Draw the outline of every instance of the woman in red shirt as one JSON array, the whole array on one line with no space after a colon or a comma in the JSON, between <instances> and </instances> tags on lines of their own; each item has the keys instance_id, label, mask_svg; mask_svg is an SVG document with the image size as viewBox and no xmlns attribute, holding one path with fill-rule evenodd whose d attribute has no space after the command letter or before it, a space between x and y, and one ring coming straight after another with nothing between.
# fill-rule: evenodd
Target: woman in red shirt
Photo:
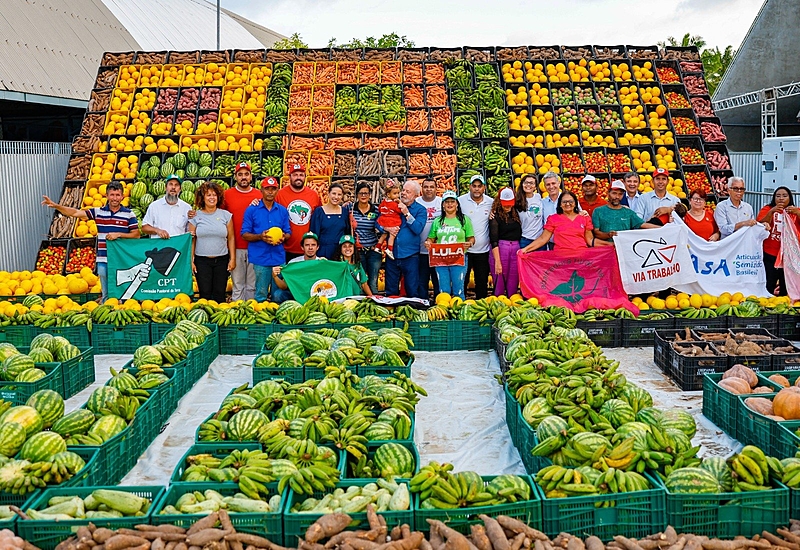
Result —
<instances>
[{"instance_id":1,"label":"woman in red shirt","mask_svg":"<svg viewBox=\"0 0 800 550\"><path fill-rule=\"evenodd\" d=\"M549 216L541 236L519 251L522 255L538 249L548 243L552 235L554 242L554 250L571 250L585 248L596 245L607 246L613 246L613 242L600 240L595 241L592 231L593 227L591 217L580 214L580 206L576 195L569 191L565 191L559 196L556 214Z\"/></svg>"},{"instance_id":2,"label":"woman in red shirt","mask_svg":"<svg viewBox=\"0 0 800 550\"><path fill-rule=\"evenodd\" d=\"M720 240L720 232L714 218L713 213L706 209L706 193L701 189L695 189L690 195L690 208L683 219L686 224L695 234L708 241L714 242Z\"/></svg>"},{"instance_id":3,"label":"woman in red shirt","mask_svg":"<svg viewBox=\"0 0 800 550\"><path fill-rule=\"evenodd\" d=\"M763 257L767 279L767 290L778 296L787 295L783 269L776 268L775 264L780 248L782 226L786 219L786 213L795 215L796 226L800 229L800 218L796 218L800 213L800 208L794 206L792 193L787 187L781 186L774 191L771 202L760 210L756 218L760 222L769 224L770 232L768 238L764 240L763 247L764 253ZM780 287L776 293L776 286Z\"/></svg>"}]
</instances>

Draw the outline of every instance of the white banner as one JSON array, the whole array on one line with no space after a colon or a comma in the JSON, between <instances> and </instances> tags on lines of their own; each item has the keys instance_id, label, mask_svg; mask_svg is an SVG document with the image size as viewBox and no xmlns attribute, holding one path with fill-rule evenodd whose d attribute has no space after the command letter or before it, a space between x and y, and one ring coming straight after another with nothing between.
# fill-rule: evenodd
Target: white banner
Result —
<instances>
[{"instance_id":1,"label":"white banner","mask_svg":"<svg viewBox=\"0 0 800 550\"><path fill-rule=\"evenodd\" d=\"M669 224L663 227L655 229L634 230L618 232L613 239L616 249L620 272L625 290L628 294L644 294L694 282L697 278L687 246L688 228L684 225Z\"/></svg>"},{"instance_id":2,"label":"white banner","mask_svg":"<svg viewBox=\"0 0 800 550\"><path fill-rule=\"evenodd\" d=\"M742 228L718 242L708 242L687 229L683 221L677 216L673 216L673 222L664 227L674 226L684 228L688 234L688 245L696 279L695 283L673 286L676 290L688 293L706 293L716 297L724 292L733 293L740 292L746 296L753 295L761 297L771 296L766 289L766 275L763 262L763 242L770 234L762 224L757 224L751 227Z\"/></svg>"}]
</instances>

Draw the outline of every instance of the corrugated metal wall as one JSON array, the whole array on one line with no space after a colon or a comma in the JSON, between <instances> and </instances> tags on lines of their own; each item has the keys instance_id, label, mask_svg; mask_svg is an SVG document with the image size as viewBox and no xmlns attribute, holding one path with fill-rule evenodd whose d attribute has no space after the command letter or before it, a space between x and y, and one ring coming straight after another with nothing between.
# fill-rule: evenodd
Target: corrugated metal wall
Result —
<instances>
[{"instance_id":1,"label":"corrugated metal wall","mask_svg":"<svg viewBox=\"0 0 800 550\"><path fill-rule=\"evenodd\" d=\"M730 158L732 169L735 175L744 178L746 188L748 192L761 192L762 188L761 171L761 163L762 155L760 152L756 153L738 153L730 152Z\"/></svg>"},{"instance_id":2,"label":"corrugated metal wall","mask_svg":"<svg viewBox=\"0 0 800 550\"><path fill-rule=\"evenodd\" d=\"M52 143L0 141L0 270L18 270L33 269L39 246L46 238L54 211L41 205L42 194L46 194L56 201L60 199L66 169L70 154L70 143Z\"/></svg>"}]
</instances>

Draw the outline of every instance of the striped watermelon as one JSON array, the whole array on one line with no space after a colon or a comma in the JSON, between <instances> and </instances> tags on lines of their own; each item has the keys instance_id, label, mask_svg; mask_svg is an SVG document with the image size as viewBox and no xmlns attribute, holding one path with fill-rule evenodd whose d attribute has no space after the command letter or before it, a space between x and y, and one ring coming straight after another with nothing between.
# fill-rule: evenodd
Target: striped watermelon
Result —
<instances>
[{"instance_id":1,"label":"striped watermelon","mask_svg":"<svg viewBox=\"0 0 800 550\"><path fill-rule=\"evenodd\" d=\"M102 410L107 408L115 403L121 396L120 392L117 389L110 386L104 386L96 389L90 396L85 407L97 415L101 414Z\"/></svg>"},{"instance_id":2,"label":"striped watermelon","mask_svg":"<svg viewBox=\"0 0 800 550\"><path fill-rule=\"evenodd\" d=\"M167 333L162 342L163 345L177 347L183 350L187 351L196 347L190 344L184 335L174 329Z\"/></svg>"},{"instance_id":3,"label":"striped watermelon","mask_svg":"<svg viewBox=\"0 0 800 550\"><path fill-rule=\"evenodd\" d=\"M199 324L204 324L209 322L209 317L206 311L200 308L196 307L190 311L187 319Z\"/></svg>"},{"instance_id":4,"label":"striped watermelon","mask_svg":"<svg viewBox=\"0 0 800 550\"><path fill-rule=\"evenodd\" d=\"M141 346L135 350L133 357L133 366L138 367L145 364L163 365L163 359L158 349L153 346L147 345L145 346Z\"/></svg>"},{"instance_id":5,"label":"striped watermelon","mask_svg":"<svg viewBox=\"0 0 800 550\"><path fill-rule=\"evenodd\" d=\"M55 361L53 355L48 349L44 348L33 348L29 351L28 355L34 362L35 364L46 363L51 363Z\"/></svg>"},{"instance_id":6,"label":"striped watermelon","mask_svg":"<svg viewBox=\"0 0 800 550\"><path fill-rule=\"evenodd\" d=\"M306 417L299 417L292 419L289 423L289 427L286 433L290 437L294 439L305 439L303 432L305 431L307 424L312 421Z\"/></svg>"},{"instance_id":7,"label":"striped watermelon","mask_svg":"<svg viewBox=\"0 0 800 550\"><path fill-rule=\"evenodd\" d=\"M48 431L44 431L35 434L28 439L22 447L17 458L27 460L33 463L43 461L50 461L51 457L56 454L68 450L65 441L56 433Z\"/></svg>"},{"instance_id":8,"label":"striped watermelon","mask_svg":"<svg viewBox=\"0 0 800 550\"><path fill-rule=\"evenodd\" d=\"M635 413L632 408L627 402L620 399L609 399L600 408L599 414L606 418L615 429L621 425L635 420Z\"/></svg>"},{"instance_id":9,"label":"striped watermelon","mask_svg":"<svg viewBox=\"0 0 800 550\"><path fill-rule=\"evenodd\" d=\"M51 352L51 353L55 353L59 346L57 342L51 334L47 333L42 333L33 338L30 344L30 350L38 349L42 348L47 350Z\"/></svg>"},{"instance_id":10,"label":"striped watermelon","mask_svg":"<svg viewBox=\"0 0 800 550\"><path fill-rule=\"evenodd\" d=\"M630 382L627 382L620 394L620 398L627 402L633 409L634 413L638 413L640 406L641 408L652 407L653 404L652 397L648 391Z\"/></svg>"},{"instance_id":11,"label":"striped watermelon","mask_svg":"<svg viewBox=\"0 0 800 550\"><path fill-rule=\"evenodd\" d=\"M269 422L268 418L262 411L255 409L248 409L240 411L229 420L226 432L228 440L239 441L253 441L257 439L257 435L260 429Z\"/></svg>"},{"instance_id":12,"label":"striped watermelon","mask_svg":"<svg viewBox=\"0 0 800 550\"><path fill-rule=\"evenodd\" d=\"M682 431L691 439L696 433L696 423L693 416L689 413L680 409L668 409L663 412L663 419L661 423L662 428L673 428Z\"/></svg>"},{"instance_id":13,"label":"striped watermelon","mask_svg":"<svg viewBox=\"0 0 800 550\"><path fill-rule=\"evenodd\" d=\"M390 479L398 477L403 478L408 478L412 477L416 470L416 466L414 455L405 446L395 443L386 443L377 448L373 457L373 462L380 472L381 477Z\"/></svg>"},{"instance_id":14,"label":"striped watermelon","mask_svg":"<svg viewBox=\"0 0 800 550\"><path fill-rule=\"evenodd\" d=\"M664 418L664 412L660 409L653 407L648 407L640 410L636 415L636 421L644 423L654 427L661 427L661 424Z\"/></svg>"},{"instance_id":15,"label":"striped watermelon","mask_svg":"<svg viewBox=\"0 0 800 550\"><path fill-rule=\"evenodd\" d=\"M44 304L44 300L39 295L33 294L28 296L23 300L22 305L25 307L30 308L35 305L40 305L40 306Z\"/></svg>"},{"instance_id":16,"label":"striped watermelon","mask_svg":"<svg viewBox=\"0 0 800 550\"><path fill-rule=\"evenodd\" d=\"M16 406L10 408L0 416L0 424L4 423L13 422L19 423L25 428L27 437L42 430L44 422L40 414L35 408L28 406Z\"/></svg>"},{"instance_id":17,"label":"striped watermelon","mask_svg":"<svg viewBox=\"0 0 800 550\"><path fill-rule=\"evenodd\" d=\"M81 353L78 347L75 346L70 343L68 343L60 347L56 353L56 359L61 362L65 362L76 357L80 356Z\"/></svg>"},{"instance_id":18,"label":"striped watermelon","mask_svg":"<svg viewBox=\"0 0 800 550\"><path fill-rule=\"evenodd\" d=\"M58 350L63 347L72 344L65 337L61 336L54 336L52 345L54 346L54 354L57 354Z\"/></svg>"},{"instance_id":19,"label":"striped watermelon","mask_svg":"<svg viewBox=\"0 0 800 550\"><path fill-rule=\"evenodd\" d=\"M546 417L554 414L554 410L547 402L546 398L542 397L536 397L527 403L523 408L522 415L525 421L534 428L538 427L539 423Z\"/></svg>"},{"instance_id":20,"label":"striped watermelon","mask_svg":"<svg viewBox=\"0 0 800 550\"><path fill-rule=\"evenodd\" d=\"M25 370L18 375L15 380L17 382L30 383L35 382L44 378L47 376L47 373L43 370L36 368Z\"/></svg>"},{"instance_id":21,"label":"striped watermelon","mask_svg":"<svg viewBox=\"0 0 800 550\"><path fill-rule=\"evenodd\" d=\"M75 435L83 434L87 433L90 428L94 423L96 419L94 413L87 409L79 409L67 414L53 424L51 431L55 432L65 438Z\"/></svg>"},{"instance_id":22,"label":"striped watermelon","mask_svg":"<svg viewBox=\"0 0 800 550\"><path fill-rule=\"evenodd\" d=\"M116 415L111 414L100 417L92 426L87 433L96 435L102 438L104 442L107 441L127 428L127 424L124 419Z\"/></svg>"},{"instance_id":23,"label":"striped watermelon","mask_svg":"<svg viewBox=\"0 0 800 550\"><path fill-rule=\"evenodd\" d=\"M53 424L64 416L65 405L63 397L57 392L53 390L46 389L35 392L27 401L26 405L32 407L38 411L42 418L44 428L50 428Z\"/></svg>"},{"instance_id":24,"label":"striped watermelon","mask_svg":"<svg viewBox=\"0 0 800 550\"><path fill-rule=\"evenodd\" d=\"M209 153L206 152L201 154L198 160L198 164L203 167L210 167L213 161L213 156Z\"/></svg>"},{"instance_id":25,"label":"striped watermelon","mask_svg":"<svg viewBox=\"0 0 800 550\"><path fill-rule=\"evenodd\" d=\"M52 462L58 465L63 465L67 467L70 472L77 473L81 471L85 467L86 463L80 455L71 451L65 451L56 454L51 457Z\"/></svg>"},{"instance_id":26,"label":"striped watermelon","mask_svg":"<svg viewBox=\"0 0 800 550\"><path fill-rule=\"evenodd\" d=\"M112 376L106 384L122 392L128 389L134 389L139 387L139 385L136 378L124 369L118 373L113 369L111 369Z\"/></svg>"},{"instance_id":27,"label":"striped watermelon","mask_svg":"<svg viewBox=\"0 0 800 550\"><path fill-rule=\"evenodd\" d=\"M549 437L557 435L561 435L566 436L569 428L568 422L560 416L551 415L544 418L536 429L536 433L539 441L543 441Z\"/></svg>"},{"instance_id":28,"label":"striped watermelon","mask_svg":"<svg viewBox=\"0 0 800 550\"><path fill-rule=\"evenodd\" d=\"M188 149L186 154L187 160L191 163L195 163L199 162L200 157L200 153L198 147L193 146Z\"/></svg>"},{"instance_id":29,"label":"striped watermelon","mask_svg":"<svg viewBox=\"0 0 800 550\"><path fill-rule=\"evenodd\" d=\"M387 441L395 439L395 431L393 427L390 423L378 421L371 424L363 434L368 441Z\"/></svg>"},{"instance_id":30,"label":"striped watermelon","mask_svg":"<svg viewBox=\"0 0 800 550\"><path fill-rule=\"evenodd\" d=\"M4 379L9 380L16 380L17 378L23 371L35 368L35 364L33 360L30 356L23 354L18 354L4 360L1 368Z\"/></svg>"},{"instance_id":31,"label":"striped watermelon","mask_svg":"<svg viewBox=\"0 0 800 550\"><path fill-rule=\"evenodd\" d=\"M0 361L4 361L10 357L20 354L16 347L10 343L4 342L0 344Z\"/></svg>"},{"instance_id":32,"label":"striped watermelon","mask_svg":"<svg viewBox=\"0 0 800 550\"><path fill-rule=\"evenodd\" d=\"M681 494L711 494L720 492L720 484L715 475L705 469L692 467L675 469L665 480L665 486L670 493Z\"/></svg>"},{"instance_id":33,"label":"striped watermelon","mask_svg":"<svg viewBox=\"0 0 800 550\"><path fill-rule=\"evenodd\" d=\"M273 399L282 397L286 394L280 383L272 380L265 380L255 384L250 393L250 397L253 397L258 402L259 402L265 399Z\"/></svg>"},{"instance_id":34,"label":"striped watermelon","mask_svg":"<svg viewBox=\"0 0 800 550\"><path fill-rule=\"evenodd\" d=\"M716 478L720 486L720 492L731 492L733 488L733 480L731 470L727 463L726 459L721 457L708 457L701 463L700 468L709 472Z\"/></svg>"},{"instance_id":35,"label":"striped watermelon","mask_svg":"<svg viewBox=\"0 0 800 550\"><path fill-rule=\"evenodd\" d=\"M6 422L0 425L0 454L7 457L13 457L17 454L24 444L26 439L26 433L25 429L21 424L14 422Z\"/></svg>"},{"instance_id":36,"label":"striped watermelon","mask_svg":"<svg viewBox=\"0 0 800 550\"><path fill-rule=\"evenodd\" d=\"M495 477L488 483L488 487L492 493L496 493L506 489L514 489L516 493L523 496L528 501L531 497L531 486L525 479L519 476L511 474L502 474Z\"/></svg>"},{"instance_id":37,"label":"striped watermelon","mask_svg":"<svg viewBox=\"0 0 800 550\"><path fill-rule=\"evenodd\" d=\"M292 420L299 417L303 411L299 406L293 404L282 407L276 414L274 418L284 420Z\"/></svg>"}]
</instances>

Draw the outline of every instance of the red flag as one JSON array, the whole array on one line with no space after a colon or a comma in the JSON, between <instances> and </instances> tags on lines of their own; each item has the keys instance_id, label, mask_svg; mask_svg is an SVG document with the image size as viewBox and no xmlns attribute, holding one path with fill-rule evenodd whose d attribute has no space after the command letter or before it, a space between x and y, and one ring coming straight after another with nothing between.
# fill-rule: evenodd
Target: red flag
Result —
<instances>
[{"instance_id":1,"label":"red flag","mask_svg":"<svg viewBox=\"0 0 800 550\"><path fill-rule=\"evenodd\" d=\"M623 307L638 315L639 309L629 301L621 280L615 249L610 246L577 250L561 251L544 251L518 256L518 265L522 294L527 298L536 297L541 305L566 307L580 313L592 308L603 309L615 309Z\"/></svg>"}]
</instances>

